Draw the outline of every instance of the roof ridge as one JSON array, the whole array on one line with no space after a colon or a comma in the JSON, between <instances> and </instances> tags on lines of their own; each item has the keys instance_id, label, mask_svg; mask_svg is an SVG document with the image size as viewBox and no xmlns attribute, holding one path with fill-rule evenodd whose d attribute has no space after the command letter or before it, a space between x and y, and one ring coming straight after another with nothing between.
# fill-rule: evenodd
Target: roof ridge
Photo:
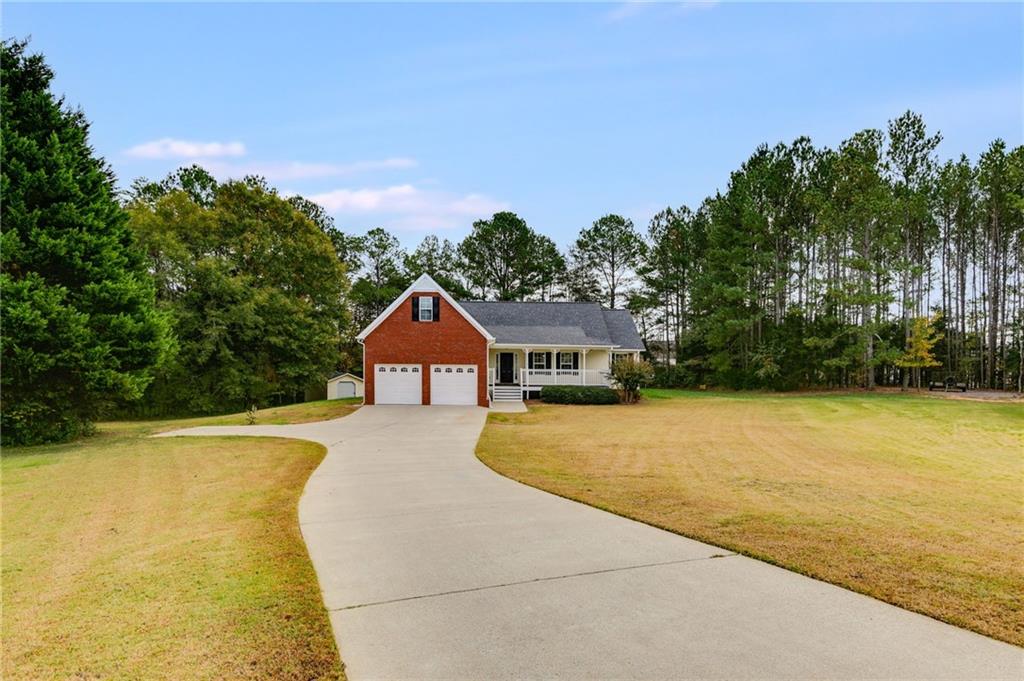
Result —
<instances>
[{"instance_id":1,"label":"roof ridge","mask_svg":"<svg viewBox=\"0 0 1024 681\"><path fill-rule=\"evenodd\" d=\"M459 303L476 303L499 304L553 304L557 305L562 304L589 305L598 305L601 309L605 309L599 302L595 301L502 301L480 300L460 300Z\"/></svg>"}]
</instances>

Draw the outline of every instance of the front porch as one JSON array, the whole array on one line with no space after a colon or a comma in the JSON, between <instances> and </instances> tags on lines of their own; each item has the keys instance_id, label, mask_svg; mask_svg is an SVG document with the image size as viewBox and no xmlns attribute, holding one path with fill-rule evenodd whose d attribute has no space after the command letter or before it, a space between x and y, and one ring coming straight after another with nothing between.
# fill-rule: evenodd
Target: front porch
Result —
<instances>
[{"instance_id":1,"label":"front porch","mask_svg":"<svg viewBox=\"0 0 1024 681\"><path fill-rule=\"evenodd\" d=\"M488 391L493 400L520 400L540 391L544 386L561 385L609 387L613 384L610 375L610 365L620 356L636 357L639 353L631 351L617 352L611 347L567 347L551 348L529 347L493 347L489 354Z\"/></svg>"}]
</instances>

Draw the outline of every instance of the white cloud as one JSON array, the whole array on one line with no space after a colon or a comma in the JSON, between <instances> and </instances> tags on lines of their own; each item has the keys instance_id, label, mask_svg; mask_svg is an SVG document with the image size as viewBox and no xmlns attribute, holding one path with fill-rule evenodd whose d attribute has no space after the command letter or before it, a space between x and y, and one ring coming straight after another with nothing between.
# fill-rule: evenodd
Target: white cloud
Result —
<instances>
[{"instance_id":1,"label":"white cloud","mask_svg":"<svg viewBox=\"0 0 1024 681\"><path fill-rule=\"evenodd\" d=\"M673 4L676 14L682 14L694 11L706 10L711 9L719 4L719 0L697 0Z\"/></svg>"},{"instance_id":2,"label":"white cloud","mask_svg":"<svg viewBox=\"0 0 1024 681\"><path fill-rule=\"evenodd\" d=\"M124 152L128 156L147 159L167 159L171 158L190 159L223 157L230 156L234 157L246 155L245 145L240 142L201 142L168 138L162 138L134 146Z\"/></svg>"},{"instance_id":3,"label":"white cloud","mask_svg":"<svg viewBox=\"0 0 1024 681\"><path fill-rule=\"evenodd\" d=\"M321 205L331 213L379 217L386 220L388 225L397 229L414 230L446 229L465 225L473 220L490 216L496 212L508 209L508 204L486 196L474 193L459 195L442 191L422 189L411 184L403 184L378 188L342 188L306 197Z\"/></svg>"},{"instance_id":4,"label":"white cloud","mask_svg":"<svg viewBox=\"0 0 1024 681\"><path fill-rule=\"evenodd\" d=\"M650 2L640 2L635 0L631 0L620 4L605 14L605 19L610 22L619 22L634 16L638 14L653 4Z\"/></svg>"},{"instance_id":5,"label":"white cloud","mask_svg":"<svg viewBox=\"0 0 1024 681\"><path fill-rule=\"evenodd\" d=\"M620 22L631 18L649 9L656 7L663 7L670 8L672 14L684 14L692 11L709 9L718 4L720 0L700 0L681 2L664 2L656 0L629 0L618 5L604 15L605 21L613 23Z\"/></svg>"},{"instance_id":6,"label":"white cloud","mask_svg":"<svg viewBox=\"0 0 1024 681\"><path fill-rule=\"evenodd\" d=\"M236 178L248 175L260 175L271 181L286 181L351 175L359 173L380 170L406 169L416 167L417 163L415 159L407 158L390 158L377 160L365 160L340 164L296 161L278 162L261 162L257 161L244 163L214 162L206 164L207 169L217 177L226 178Z\"/></svg>"}]
</instances>

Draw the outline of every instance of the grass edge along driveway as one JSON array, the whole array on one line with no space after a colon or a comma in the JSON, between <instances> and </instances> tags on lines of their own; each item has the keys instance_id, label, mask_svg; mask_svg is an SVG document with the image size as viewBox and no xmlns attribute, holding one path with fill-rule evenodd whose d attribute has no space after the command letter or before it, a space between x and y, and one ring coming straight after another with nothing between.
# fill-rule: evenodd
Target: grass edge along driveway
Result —
<instances>
[{"instance_id":1,"label":"grass edge along driveway","mask_svg":"<svg viewBox=\"0 0 1024 681\"><path fill-rule=\"evenodd\" d=\"M897 395L820 395L784 396L648 391L655 397L637 405L579 407L537 404L526 414L491 414L476 451L480 460L497 472L540 489L781 566L1018 645L1024 644L1024 580L1021 482L1024 478L1024 404L982 403Z\"/></svg>"},{"instance_id":2,"label":"grass edge along driveway","mask_svg":"<svg viewBox=\"0 0 1024 681\"><path fill-rule=\"evenodd\" d=\"M344 674L317 581L298 527L297 503L307 479L326 453L322 446L304 441L261 438L149 438L152 433L188 426L246 423L246 414L185 420L103 423L95 436L68 444L25 448L5 448L2 465L3 519L3 677L8 679L67 678L219 678L344 679ZM322 401L260 411L257 423L307 422L348 415L358 406L351 401Z\"/></svg>"}]
</instances>

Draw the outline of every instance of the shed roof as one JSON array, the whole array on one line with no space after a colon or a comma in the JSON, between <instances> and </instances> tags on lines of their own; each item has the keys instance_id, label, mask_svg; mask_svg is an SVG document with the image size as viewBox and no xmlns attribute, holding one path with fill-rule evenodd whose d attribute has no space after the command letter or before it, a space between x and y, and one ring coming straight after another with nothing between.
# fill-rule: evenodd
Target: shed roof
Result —
<instances>
[{"instance_id":1,"label":"shed roof","mask_svg":"<svg viewBox=\"0 0 1024 681\"><path fill-rule=\"evenodd\" d=\"M328 379L328 383L340 379L345 378L356 381L363 382L363 378L351 373L347 372L338 372L333 375Z\"/></svg>"}]
</instances>

